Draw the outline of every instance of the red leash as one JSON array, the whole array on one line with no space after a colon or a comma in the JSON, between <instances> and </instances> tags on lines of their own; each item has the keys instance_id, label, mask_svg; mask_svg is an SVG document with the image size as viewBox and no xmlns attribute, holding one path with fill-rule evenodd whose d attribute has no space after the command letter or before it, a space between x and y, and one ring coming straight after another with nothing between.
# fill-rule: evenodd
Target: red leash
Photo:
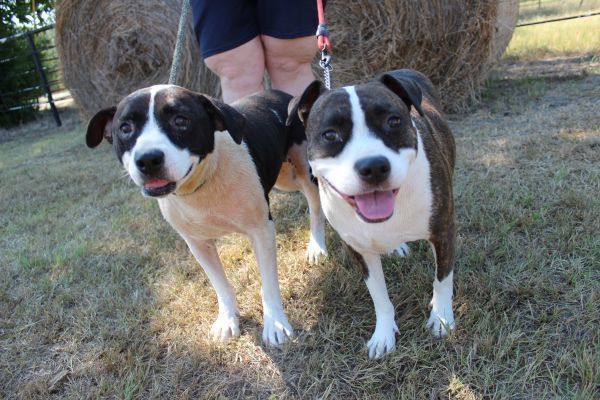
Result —
<instances>
[{"instance_id":1,"label":"red leash","mask_svg":"<svg viewBox=\"0 0 600 400\"><path fill-rule=\"evenodd\" d=\"M331 61L331 57L329 53L332 50L328 36L329 34L324 14L323 4L323 0L317 0L318 24L316 35L318 40L317 41L319 50L321 50L321 59L319 63L323 70L325 87L330 90L331 84L330 71L332 70Z\"/></svg>"},{"instance_id":2,"label":"red leash","mask_svg":"<svg viewBox=\"0 0 600 400\"><path fill-rule=\"evenodd\" d=\"M318 38L318 48L321 50L325 49L330 51L330 42L329 42L327 26L324 14L323 4L322 0L317 0L318 23L319 23L316 34Z\"/></svg>"}]
</instances>

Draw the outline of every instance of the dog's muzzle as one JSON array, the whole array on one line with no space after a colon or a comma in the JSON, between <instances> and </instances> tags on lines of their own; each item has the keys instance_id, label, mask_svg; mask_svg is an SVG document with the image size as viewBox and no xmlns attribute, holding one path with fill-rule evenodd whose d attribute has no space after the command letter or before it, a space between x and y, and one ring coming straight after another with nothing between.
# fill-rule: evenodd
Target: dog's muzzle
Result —
<instances>
[{"instance_id":1,"label":"dog's muzzle","mask_svg":"<svg viewBox=\"0 0 600 400\"><path fill-rule=\"evenodd\" d=\"M142 190L144 195L154 197L160 197L165 196L174 191L176 187L176 183L162 178L161 175L164 171L165 155L161 150L151 150L135 156L135 165L144 178L144 182Z\"/></svg>"}]
</instances>

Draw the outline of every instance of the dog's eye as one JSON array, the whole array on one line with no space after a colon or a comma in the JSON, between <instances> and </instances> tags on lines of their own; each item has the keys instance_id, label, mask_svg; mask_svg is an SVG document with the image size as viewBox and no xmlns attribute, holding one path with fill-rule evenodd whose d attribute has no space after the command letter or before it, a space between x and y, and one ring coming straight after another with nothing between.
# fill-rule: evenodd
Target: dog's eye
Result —
<instances>
[{"instance_id":1,"label":"dog's eye","mask_svg":"<svg viewBox=\"0 0 600 400\"><path fill-rule=\"evenodd\" d=\"M187 129L187 128L189 124L189 120L186 118L182 116L176 116L173 120L173 124L176 128L181 129Z\"/></svg>"},{"instance_id":2,"label":"dog's eye","mask_svg":"<svg viewBox=\"0 0 600 400\"><path fill-rule=\"evenodd\" d=\"M121 124L119 128L121 132L125 134L129 134L133 132L133 126L131 123L125 122Z\"/></svg>"},{"instance_id":3,"label":"dog's eye","mask_svg":"<svg viewBox=\"0 0 600 400\"><path fill-rule=\"evenodd\" d=\"M321 137L326 141L331 142L340 141L341 139L341 137L339 133L333 130L327 130L321 134Z\"/></svg>"},{"instance_id":4,"label":"dog's eye","mask_svg":"<svg viewBox=\"0 0 600 400\"><path fill-rule=\"evenodd\" d=\"M396 128L400 127L401 123L401 119L397 117L393 116L389 118L387 122L388 126L392 128Z\"/></svg>"}]
</instances>

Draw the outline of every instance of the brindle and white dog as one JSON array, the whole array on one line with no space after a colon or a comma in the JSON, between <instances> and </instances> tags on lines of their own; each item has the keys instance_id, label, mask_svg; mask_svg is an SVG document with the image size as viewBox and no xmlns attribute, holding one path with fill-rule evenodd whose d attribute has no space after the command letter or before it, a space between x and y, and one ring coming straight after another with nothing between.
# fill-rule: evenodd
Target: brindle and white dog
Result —
<instances>
[{"instance_id":1,"label":"brindle and white dog","mask_svg":"<svg viewBox=\"0 0 600 400\"><path fill-rule=\"evenodd\" d=\"M455 157L455 143L451 132L444 119L436 92L432 84L424 75L412 70L399 70L383 74L369 83L324 92L321 83L316 81L290 103L290 123L297 114L305 124L308 141L308 156L312 171L318 180L321 203L327 219L363 265L366 283L374 303L376 318L375 330L368 344L369 357L378 358L395 348L397 327L394 318L394 307L389 298L382 269L380 255L396 250L402 253L406 249L404 242L425 239L431 243L436 259L436 272L433 288L432 308L428 324L435 336L445 335L455 326L452 306L454 249L455 235L452 180Z\"/></svg>"}]
</instances>

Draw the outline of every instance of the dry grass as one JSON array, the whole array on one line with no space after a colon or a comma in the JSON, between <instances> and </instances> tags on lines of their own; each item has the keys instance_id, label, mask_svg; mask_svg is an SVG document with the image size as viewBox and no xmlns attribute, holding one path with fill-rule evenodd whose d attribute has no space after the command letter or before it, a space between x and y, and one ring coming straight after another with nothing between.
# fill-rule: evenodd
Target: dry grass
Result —
<instances>
[{"instance_id":1,"label":"dry grass","mask_svg":"<svg viewBox=\"0 0 600 400\"><path fill-rule=\"evenodd\" d=\"M540 1L536 0L520 0L519 23L534 22L557 18L580 15L581 14L596 12L600 9L600 0L544 0Z\"/></svg>"},{"instance_id":2,"label":"dry grass","mask_svg":"<svg viewBox=\"0 0 600 400\"><path fill-rule=\"evenodd\" d=\"M543 57L556 56L569 56L581 54L600 54L600 15L589 17L548 23L538 25L519 27L515 29L513 36L504 56L512 59L535 60ZM519 18L519 23L526 23L585 14L600 11L600 0L564 0L542 2L542 7L538 9L537 2L521 2Z\"/></svg>"},{"instance_id":3,"label":"dry grass","mask_svg":"<svg viewBox=\"0 0 600 400\"><path fill-rule=\"evenodd\" d=\"M539 25L520 27L515 30L512 40L505 53L504 57L533 60L543 57L562 55L591 54L600 54L600 15L593 17L556 22Z\"/></svg>"},{"instance_id":4,"label":"dry grass","mask_svg":"<svg viewBox=\"0 0 600 400\"><path fill-rule=\"evenodd\" d=\"M283 349L264 349L260 343L261 325L258 273L248 242L236 236L221 240L221 251L229 276L238 294L242 317L242 338L226 344L212 343L207 335L216 311L215 295L202 271L179 238L159 215L155 201L143 198L123 174L108 145L96 151L85 149L82 126L47 135L28 133L0 142L0 275L0 397L31 399L64 398L180 398L423 398L482 399L598 398L600 343L600 236L600 116L600 75L591 73L572 78L532 77L510 74L489 83L482 104L470 115L453 115L451 121L457 140L456 199L459 227L455 306L458 330L449 340L434 341L424 329L432 279L432 258L427 245L416 243L409 259L386 258L384 266L400 332L397 351L381 361L368 361L364 347L374 325L373 307L359 271L347 261L336 234L327 232L331 256L316 268L303 261L308 232L306 205L299 195L273 194L273 214L277 224L281 285L287 313L299 336Z\"/></svg>"}]
</instances>

